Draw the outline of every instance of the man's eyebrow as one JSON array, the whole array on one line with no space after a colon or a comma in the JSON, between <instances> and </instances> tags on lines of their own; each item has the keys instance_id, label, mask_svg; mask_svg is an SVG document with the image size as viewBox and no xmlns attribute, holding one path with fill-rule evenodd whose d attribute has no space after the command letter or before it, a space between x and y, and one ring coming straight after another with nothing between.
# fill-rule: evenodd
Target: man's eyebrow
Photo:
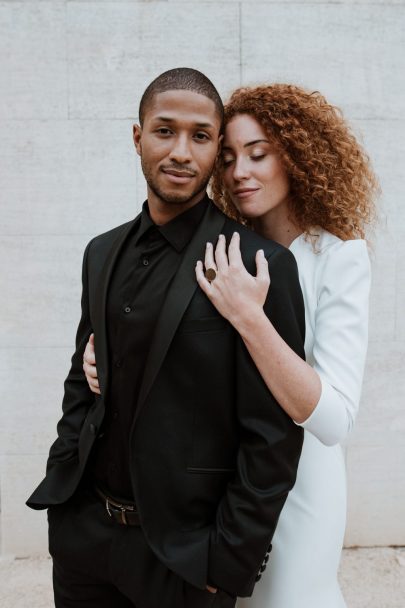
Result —
<instances>
[{"instance_id":1,"label":"man's eyebrow","mask_svg":"<svg viewBox=\"0 0 405 608\"><path fill-rule=\"evenodd\" d=\"M162 122L171 123L176 122L176 119L169 117L162 116L158 116L153 119L156 122ZM215 128L213 124L208 122L197 122L193 125L199 128L211 129Z\"/></svg>"},{"instance_id":2,"label":"man's eyebrow","mask_svg":"<svg viewBox=\"0 0 405 608\"><path fill-rule=\"evenodd\" d=\"M268 140L264 139L258 139L253 141L252 141L245 144L244 145L243 147L246 148L254 145L258 143L270 143ZM223 145L222 150L231 150L232 148L228 146L224 146Z\"/></svg>"}]
</instances>

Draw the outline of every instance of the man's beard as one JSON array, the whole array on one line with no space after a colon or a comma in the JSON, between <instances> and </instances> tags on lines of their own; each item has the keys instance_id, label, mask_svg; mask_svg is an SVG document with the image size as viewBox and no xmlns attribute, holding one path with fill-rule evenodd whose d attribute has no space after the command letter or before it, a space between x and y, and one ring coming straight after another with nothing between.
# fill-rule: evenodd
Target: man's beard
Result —
<instances>
[{"instance_id":1,"label":"man's beard","mask_svg":"<svg viewBox=\"0 0 405 608\"><path fill-rule=\"evenodd\" d=\"M199 179L193 191L189 194L185 195L180 193L176 194L172 194L165 192L158 186L157 181L153 178L152 173L141 158L141 164L143 173L146 181L151 191L163 202L174 205L184 204L199 194L205 191L208 185L213 169L213 167L203 175Z\"/></svg>"}]
</instances>

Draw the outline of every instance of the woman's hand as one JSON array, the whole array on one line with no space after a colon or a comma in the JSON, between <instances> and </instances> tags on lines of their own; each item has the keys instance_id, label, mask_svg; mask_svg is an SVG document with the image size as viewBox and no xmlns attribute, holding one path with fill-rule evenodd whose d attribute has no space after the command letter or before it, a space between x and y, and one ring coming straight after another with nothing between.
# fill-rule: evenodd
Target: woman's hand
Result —
<instances>
[{"instance_id":1,"label":"woman's hand","mask_svg":"<svg viewBox=\"0 0 405 608\"><path fill-rule=\"evenodd\" d=\"M240 250L240 235L235 231L230 242L227 256L226 249L226 241L224 235L220 235L218 241L215 252L211 243L207 243L204 265L205 269L212 268L217 272L216 277L211 283L206 279L202 262L198 261L196 267L196 275L198 284L219 312L223 316L238 329L239 325L251 320L253 316L259 313L263 314L263 306L265 302L270 284L270 279L267 262L263 250L259 250L256 255L256 262L257 272L256 277L251 275L246 269L243 263Z\"/></svg>"},{"instance_id":2,"label":"woman's hand","mask_svg":"<svg viewBox=\"0 0 405 608\"><path fill-rule=\"evenodd\" d=\"M94 345L94 334L91 334L88 342L85 349L83 357L83 368L87 381L92 392L100 395L101 394L98 381Z\"/></svg>"}]
</instances>

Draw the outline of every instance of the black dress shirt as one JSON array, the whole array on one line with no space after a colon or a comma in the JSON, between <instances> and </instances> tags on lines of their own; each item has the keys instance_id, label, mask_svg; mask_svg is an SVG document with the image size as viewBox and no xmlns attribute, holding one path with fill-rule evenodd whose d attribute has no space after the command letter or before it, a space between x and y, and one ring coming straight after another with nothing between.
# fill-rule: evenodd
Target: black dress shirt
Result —
<instances>
[{"instance_id":1,"label":"black dress shirt","mask_svg":"<svg viewBox=\"0 0 405 608\"><path fill-rule=\"evenodd\" d=\"M143 205L139 227L129 235L119 255L110 284L106 315L110 361L110 381L104 422L89 465L90 472L98 485L111 495L124 500L134 501L130 475L130 432L140 389L145 363L158 317L164 302L167 291L181 260L183 251L191 239L203 216L208 204L206 196L202 201L161 227L154 224L149 214L147 202Z\"/></svg>"}]
</instances>

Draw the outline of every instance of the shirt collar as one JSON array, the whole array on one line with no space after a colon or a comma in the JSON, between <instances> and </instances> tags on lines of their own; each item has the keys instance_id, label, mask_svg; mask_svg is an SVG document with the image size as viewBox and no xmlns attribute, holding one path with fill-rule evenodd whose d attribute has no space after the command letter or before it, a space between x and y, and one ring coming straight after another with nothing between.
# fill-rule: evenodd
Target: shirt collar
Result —
<instances>
[{"instance_id":1,"label":"shirt collar","mask_svg":"<svg viewBox=\"0 0 405 608\"><path fill-rule=\"evenodd\" d=\"M155 227L168 242L176 251L181 252L191 239L201 220L209 203L208 195L206 193L201 201L189 209L177 216L166 224L161 226L157 226L150 217L147 200L143 205L141 216L141 222L137 236L138 243L142 237L151 227Z\"/></svg>"}]
</instances>

